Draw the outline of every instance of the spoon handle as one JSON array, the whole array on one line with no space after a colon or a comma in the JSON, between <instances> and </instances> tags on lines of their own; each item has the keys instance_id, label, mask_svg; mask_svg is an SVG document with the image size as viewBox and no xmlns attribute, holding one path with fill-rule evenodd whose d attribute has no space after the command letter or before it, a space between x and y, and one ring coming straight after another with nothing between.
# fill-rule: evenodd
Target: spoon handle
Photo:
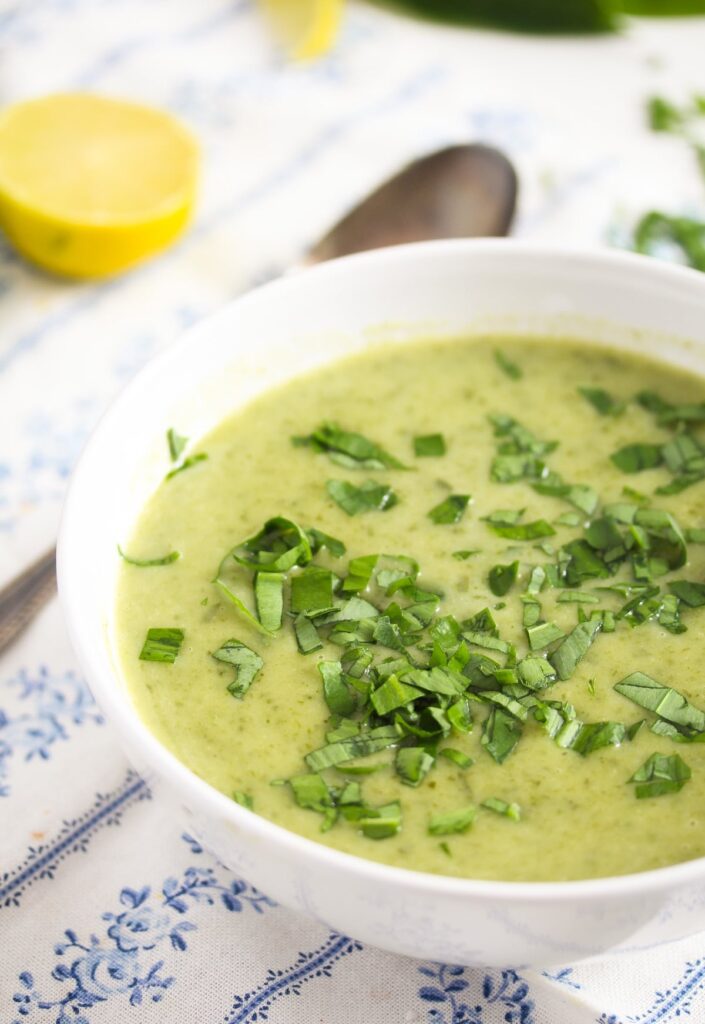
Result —
<instances>
[{"instance_id":1,"label":"spoon handle","mask_svg":"<svg viewBox=\"0 0 705 1024\"><path fill-rule=\"evenodd\" d=\"M35 617L56 591L56 550L52 548L3 588L0 592L0 654L2 654Z\"/></svg>"}]
</instances>

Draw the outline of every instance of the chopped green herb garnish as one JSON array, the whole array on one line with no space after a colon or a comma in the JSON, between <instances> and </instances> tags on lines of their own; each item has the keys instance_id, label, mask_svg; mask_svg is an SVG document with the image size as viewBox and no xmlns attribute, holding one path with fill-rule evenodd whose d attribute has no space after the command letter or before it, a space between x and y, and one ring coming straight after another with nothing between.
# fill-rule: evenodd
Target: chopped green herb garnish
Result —
<instances>
[{"instance_id":1,"label":"chopped green herb garnish","mask_svg":"<svg viewBox=\"0 0 705 1024\"><path fill-rule=\"evenodd\" d=\"M533 522L522 524L505 524L489 523L490 529L499 536L508 539L525 541L534 540L543 537L555 535L556 531L545 519L540 519Z\"/></svg>"},{"instance_id":2,"label":"chopped green herb garnish","mask_svg":"<svg viewBox=\"0 0 705 1024\"><path fill-rule=\"evenodd\" d=\"M457 560L464 561L476 555L481 553L481 549L466 549L464 550L459 550L452 552L452 557Z\"/></svg>"},{"instance_id":3,"label":"chopped green herb garnish","mask_svg":"<svg viewBox=\"0 0 705 1024\"><path fill-rule=\"evenodd\" d=\"M188 442L188 438L180 435L172 428L167 431L167 442L171 461L177 463Z\"/></svg>"},{"instance_id":4,"label":"chopped green herb garnish","mask_svg":"<svg viewBox=\"0 0 705 1024\"><path fill-rule=\"evenodd\" d=\"M383 717L400 707L404 707L423 695L423 691L411 685L400 681L395 675L391 675L375 690L370 694L370 702L378 716Z\"/></svg>"},{"instance_id":5,"label":"chopped green herb garnish","mask_svg":"<svg viewBox=\"0 0 705 1024\"><path fill-rule=\"evenodd\" d=\"M390 486L369 480L358 487L347 481L341 480L329 480L326 484L326 489L330 497L344 511L351 516L364 512L377 510L384 511L388 510L398 503L398 498Z\"/></svg>"},{"instance_id":6,"label":"chopped green herb garnish","mask_svg":"<svg viewBox=\"0 0 705 1024\"><path fill-rule=\"evenodd\" d=\"M327 809L333 807L333 798L328 786L322 776L316 773L310 773L292 777L288 780L297 804L303 808L323 812Z\"/></svg>"},{"instance_id":7,"label":"chopped green herb garnish","mask_svg":"<svg viewBox=\"0 0 705 1024\"><path fill-rule=\"evenodd\" d=\"M549 657L550 662L557 672L559 679L564 680L569 679L578 664L590 648L602 626L601 620L591 619L577 625L573 630L558 646Z\"/></svg>"},{"instance_id":8,"label":"chopped green herb garnish","mask_svg":"<svg viewBox=\"0 0 705 1024\"><path fill-rule=\"evenodd\" d=\"M344 678L341 661L320 661L317 666L323 682L323 692L325 701L332 714L346 717L350 715L356 710L358 701L354 690Z\"/></svg>"},{"instance_id":9,"label":"chopped green herb garnish","mask_svg":"<svg viewBox=\"0 0 705 1024\"><path fill-rule=\"evenodd\" d=\"M403 783L414 787L418 786L434 765L434 756L421 747L404 747L397 750L395 761L395 768Z\"/></svg>"},{"instance_id":10,"label":"chopped green herb garnish","mask_svg":"<svg viewBox=\"0 0 705 1024\"><path fill-rule=\"evenodd\" d=\"M578 391L593 407L600 415L607 416L616 416L622 413L626 406L624 402L614 399L608 392L601 388L579 387Z\"/></svg>"},{"instance_id":11,"label":"chopped green herb garnish","mask_svg":"<svg viewBox=\"0 0 705 1024\"><path fill-rule=\"evenodd\" d=\"M377 840L391 837L401 831L401 807L397 801L376 809L366 808L367 817L359 819L358 825L363 834L368 838Z\"/></svg>"},{"instance_id":12,"label":"chopped green herb garnish","mask_svg":"<svg viewBox=\"0 0 705 1024\"><path fill-rule=\"evenodd\" d=\"M323 424L307 437L291 439L298 445L307 445L319 452L327 452L332 461L351 469L409 469L405 465L376 443L357 433L344 430L334 423L327 422Z\"/></svg>"},{"instance_id":13,"label":"chopped green herb garnish","mask_svg":"<svg viewBox=\"0 0 705 1024\"><path fill-rule=\"evenodd\" d=\"M178 474L199 463L208 459L208 455L205 453L199 453L188 457L173 469L167 473L165 479L170 480Z\"/></svg>"},{"instance_id":14,"label":"chopped green herb garnish","mask_svg":"<svg viewBox=\"0 0 705 1024\"><path fill-rule=\"evenodd\" d=\"M657 444L643 443L635 443L625 446L614 453L609 457L616 467L625 473L631 474L640 472L644 470L660 466L663 462L662 446Z\"/></svg>"},{"instance_id":15,"label":"chopped green herb garnish","mask_svg":"<svg viewBox=\"0 0 705 1024\"><path fill-rule=\"evenodd\" d=\"M622 495L630 501L642 506L648 506L651 500L648 495L642 493L629 486L625 485L622 489Z\"/></svg>"},{"instance_id":16,"label":"chopped green herb garnish","mask_svg":"<svg viewBox=\"0 0 705 1024\"><path fill-rule=\"evenodd\" d=\"M476 816L476 809L473 804L450 813L437 815L431 818L428 827L429 834L437 836L465 833L471 826Z\"/></svg>"},{"instance_id":17,"label":"chopped green herb garnish","mask_svg":"<svg viewBox=\"0 0 705 1024\"><path fill-rule=\"evenodd\" d=\"M558 516L554 522L558 525L576 527L580 525L582 521L581 515L577 512L565 512Z\"/></svg>"},{"instance_id":18,"label":"chopped green herb garnish","mask_svg":"<svg viewBox=\"0 0 705 1024\"><path fill-rule=\"evenodd\" d=\"M166 566L178 560L181 556L179 551L173 551L163 556L151 559L136 559L128 556L121 548L118 544L117 549L122 559L129 564L138 567L145 567Z\"/></svg>"},{"instance_id":19,"label":"chopped green herb garnish","mask_svg":"<svg viewBox=\"0 0 705 1024\"><path fill-rule=\"evenodd\" d=\"M297 644L300 653L306 655L323 648L323 644L313 622L305 614L300 614L294 620L294 627Z\"/></svg>"},{"instance_id":20,"label":"chopped green herb garnish","mask_svg":"<svg viewBox=\"0 0 705 1024\"><path fill-rule=\"evenodd\" d=\"M506 565L495 565L490 571L488 577L488 584L490 589L495 596L500 597L505 596L512 587L517 578L519 569L519 562L515 561Z\"/></svg>"},{"instance_id":21,"label":"chopped green herb garnish","mask_svg":"<svg viewBox=\"0 0 705 1024\"><path fill-rule=\"evenodd\" d=\"M218 661L233 666L236 672L235 677L226 689L233 696L239 699L243 698L262 668L264 663L262 658L254 651L238 640L233 638L225 642L217 651L213 652L212 657Z\"/></svg>"},{"instance_id":22,"label":"chopped green herb garnish","mask_svg":"<svg viewBox=\"0 0 705 1024\"><path fill-rule=\"evenodd\" d=\"M571 723L571 730L563 737L559 734L556 739L560 746L568 747L584 757L598 749L609 746L620 746L626 737L627 731L624 724L613 722L581 723L577 721Z\"/></svg>"},{"instance_id":23,"label":"chopped green herb garnish","mask_svg":"<svg viewBox=\"0 0 705 1024\"><path fill-rule=\"evenodd\" d=\"M651 677L641 672L634 672L615 685L614 689L637 705L651 711L660 718L674 725L686 735L705 733L705 712L691 704L684 695L672 688L659 683Z\"/></svg>"},{"instance_id":24,"label":"chopped green herb garnish","mask_svg":"<svg viewBox=\"0 0 705 1024\"><path fill-rule=\"evenodd\" d=\"M434 507L427 513L428 517L437 525L448 525L457 523L462 519L470 499L470 495L462 495L452 494L442 502Z\"/></svg>"},{"instance_id":25,"label":"chopped green herb garnish","mask_svg":"<svg viewBox=\"0 0 705 1024\"><path fill-rule=\"evenodd\" d=\"M230 551L221 564L219 577L224 564L231 558L240 565L256 570L264 570L270 572L286 572L295 566L303 566L310 562L312 556L311 545L307 534L297 523L284 517L274 517L266 522L261 530L252 537L242 542Z\"/></svg>"},{"instance_id":26,"label":"chopped green herb garnish","mask_svg":"<svg viewBox=\"0 0 705 1024\"><path fill-rule=\"evenodd\" d=\"M283 600L284 574L276 572L258 572L255 576L255 597L258 617L264 629L271 633L281 628L283 612Z\"/></svg>"},{"instance_id":27,"label":"chopped green herb garnish","mask_svg":"<svg viewBox=\"0 0 705 1024\"><path fill-rule=\"evenodd\" d=\"M635 792L637 798L641 799L679 792L691 777L691 770L678 754L672 755L663 755L654 753L647 760L628 781L636 783Z\"/></svg>"},{"instance_id":28,"label":"chopped green herb garnish","mask_svg":"<svg viewBox=\"0 0 705 1024\"><path fill-rule=\"evenodd\" d=\"M491 797L481 802L481 807L490 810L499 815L506 817L515 822L521 821L521 811L520 806L516 803L509 803L499 798Z\"/></svg>"},{"instance_id":29,"label":"chopped green herb garnish","mask_svg":"<svg viewBox=\"0 0 705 1024\"><path fill-rule=\"evenodd\" d=\"M494 357L497 364L507 377L513 380L518 380L522 378L523 373L520 367L511 361L499 350L495 350Z\"/></svg>"},{"instance_id":30,"label":"chopped green herb garnish","mask_svg":"<svg viewBox=\"0 0 705 1024\"><path fill-rule=\"evenodd\" d=\"M173 664L178 656L184 637L184 631L178 628L149 628L143 646L139 655L140 660L160 663Z\"/></svg>"},{"instance_id":31,"label":"chopped green herb garnish","mask_svg":"<svg viewBox=\"0 0 705 1024\"><path fill-rule=\"evenodd\" d=\"M552 643L564 637L564 631L553 622L540 622L526 628L527 637L529 642L530 649L534 651L542 649L548 646Z\"/></svg>"},{"instance_id":32,"label":"chopped green herb garnish","mask_svg":"<svg viewBox=\"0 0 705 1024\"><path fill-rule=\"evenodd\" d=\"M544 658L536 655L528 655L517 664L517 674L520 684L532 691L541 690L552 684L556 679L556 672L552 665Z\"/></svg>"},{"instance_id":33,"label":"chopped green herb garnish","mask_svg":"<svg viewBox=\"0 0 705 1024\"><path fill-rule=\"evenodd\" d=\"M461 769L465 769L472 766L474 762L473 759L461 751L451 747L443 747L438 753L438 757L442 756Z\"/></svg>"},{"instance_id":34,"label":"chopped green herb garnish","mask_svg":"<svg viewBox=\"0 0 705 1024\"><path fill-rule=\"evenodd\" d=\"M438 457L446 454L446 446L443 434L433 434L416 436L413 441L414 447L414 452L417 457Z\"/></svg>"},{"instance_id":35,"label":"chopped green herb garnish","mask_svg":"<svg viewBox=\"0 0 705 1024\"><path fill-rule=\"evenodd\" d=\"M291 577L291 593L290 606L292 613L305 613L311 617L324 612L332 610L333 604L333 589L334 577L332 571L313 566L308 566L300 573Z\"/></svg>"},{"instance_id":36,"label":"chopped green herb garnish","mask_svg":"<svg viewBox=\"0 0 705 1024\"><path fill-rule=\"evenodd\" d=\"M233 792L232 798L235 802L249 810L253 810L254 804L253 797L247 793L239 790Z\"/></svg>"},{"instance_id":37,"label":"chopped green herb garnish","mask_svg":"<svg viewBox=\"0 0 705 1024\"><path fill-rule=\"evenodd\" d=\"M676 597L685 604L690 607L700 607L705 605L705 584L684 580L669 582L668 587Z\"/></svg>"},{"instance_id":38,"label":"chopped green herb garnish","mask_svg":"<svg viewBox=\"0 0 705 1024\"><path fill-rule=\"evenodd\" d=\"M510 755L515 748L521 736L522 730L522 723L515 717L501 707L492 707L484 725L481 743L494 760L501 764Z\"/></svg>"},{"instance_id":39,"label":"chopped green herb garnish","mask_svg":"<svg viewBox=\"0 0 705 1024\"><path fill-rule=\"evenodd\" d=\"M316 555L324 546L334 558L341 558L346 552L346 547L343 542L315 528L311 528L306 531L308 536L312 555Z\"/></svg>"},{"instance_id":40,"label":"chopped green herb garnish","mask_svg":"<svg viewBox=\"0 0 705 1024\"><path fill-rule=\"evenodd\" d=\"M580 604L587 603L599 603L600 599L599 596L593 593L579 591L567 590L559 594L557 598L557 603L576 603Z\"/></svg>"},{"instance_id":41,"label":"chopped green herb garnish","mask_svg":"<svg viewBox=\"0 0 705 1024\"><path fill-rule=\"evenodd\" d=\"M339 764L375 753L398 744L400 737L395 727L383 726L365 733L332 743L306 755L305 760L309 768L313 771L320 771Z\"/></svg>"}]
</instances>

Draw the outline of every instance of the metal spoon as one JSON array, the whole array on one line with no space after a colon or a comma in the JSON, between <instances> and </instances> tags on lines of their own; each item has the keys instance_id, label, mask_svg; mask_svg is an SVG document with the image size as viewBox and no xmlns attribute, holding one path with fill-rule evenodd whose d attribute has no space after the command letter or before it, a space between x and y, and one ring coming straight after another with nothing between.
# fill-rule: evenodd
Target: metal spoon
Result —
<instances>
[{"instance_id":1,"label":"metal spoon","mask_svg":"<svg viewBox=\"0 0 705 1024\"><path fill-rule=\"evenodd\" d=\"M316 263L344 255L394 244L443 238L502 236L508 232L514 214L517 191L517 176L508 158L496 149L478 144L448 147L414 161L366 197L310 249L305 262ZM6 649L39 612L56 590L55 550L50 550L0 591L0 654Z\"/></svg>"}]
</instances>

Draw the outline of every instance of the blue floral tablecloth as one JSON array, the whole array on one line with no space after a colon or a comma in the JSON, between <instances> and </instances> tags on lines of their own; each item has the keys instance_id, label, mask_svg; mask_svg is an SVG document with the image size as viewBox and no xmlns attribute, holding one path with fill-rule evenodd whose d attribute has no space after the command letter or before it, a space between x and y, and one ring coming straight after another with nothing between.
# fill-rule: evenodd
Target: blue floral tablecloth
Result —
<instances>
[{"instance_id":1,"label":"blue floral tablecloth","mask_svg":"<svg viewBox=\"0 0 705 1024\"><path fill-rule=\"evenodd\" d=\"M6 0L0 7L0 97L3 102L58 89L90 89L144 100L171 109L187 121L203 143L203 194L194 227L177 247L132 274L100 284L60 284L30 269L0 242L0 584L54 541L66 479L86 436L109 400L144 363L190 325L238 293L281 272L358 197L406 160L426 150L468 137L506 147L520 169L522 189L516 234L566 245L600 245L622 236L639 212L656 204L684 213L703 207L703 186L687 150L678 141L649 134L644 119L644 99L655 91L680 99L705 86L705 20L635 23L622 37L558 41L462 31L415 23L353 1L336 51L310 67L282 64L249 0ZM364 946L283 909L213 860L126 763L75 664L55 601L0 662L0 1023L93 1024L157 1021L294 1024L665 1024L687 1017L705 1021L705 938L544 973L473 969L405 960Z\"/></svg>"}]
</instances>

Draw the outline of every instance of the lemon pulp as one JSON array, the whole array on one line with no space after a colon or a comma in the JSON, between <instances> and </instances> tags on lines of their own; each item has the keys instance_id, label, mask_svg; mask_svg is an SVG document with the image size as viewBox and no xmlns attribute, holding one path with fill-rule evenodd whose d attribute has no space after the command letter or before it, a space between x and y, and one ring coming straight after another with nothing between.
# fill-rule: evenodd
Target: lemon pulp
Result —
<instances>
[{"instance_id":1,"label":"lemon pulp","mask_svg":"<svg viewBox=\"0 0 705 1024\"><path fill-rule=\"evenodd\" d=\"M0 114L0 224L11 240L26 257L53 272L82 277L102 276L122 270L163 248L181 232L192 212L196 188L198 149L193 137L177 120L162 111L128 102L87 94L59 94L15 104Z\"/></svg>"}]
</instances>

